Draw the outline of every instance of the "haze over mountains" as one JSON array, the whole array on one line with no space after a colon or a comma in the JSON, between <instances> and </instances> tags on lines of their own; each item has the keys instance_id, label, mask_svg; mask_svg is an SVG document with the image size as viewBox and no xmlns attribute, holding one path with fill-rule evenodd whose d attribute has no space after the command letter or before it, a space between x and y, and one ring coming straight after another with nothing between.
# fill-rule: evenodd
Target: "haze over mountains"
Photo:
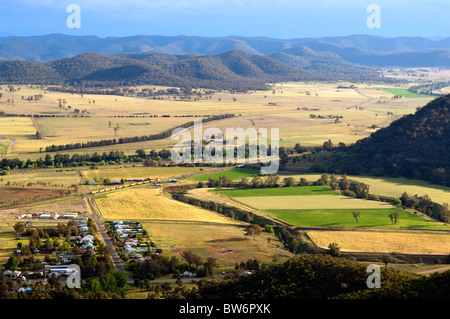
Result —
<instances>
[{"instance_id":1,"label":"haze over mountains","mask_svg":"<svg viewBox=\"0 0 450 319\"><path fill-rule=\"evenodd\" d=\"M70 84L97 85L101 82L110 85L132 85L147 84L186 87L195 86L219 89L243 90L264 88L266 82L289 81L337 80L367 81L380 79L378 69L382 67L450 67L450 38L435 40L417 37L386 38L363 35L355 35L346 37L308 38L286 40L260 37L236 37L150 36L115 37L101 38L94 36L72 36L60 34L53 34L44 36L16 37L0 37L0 83Z\"/></svg>"}]
</instances>

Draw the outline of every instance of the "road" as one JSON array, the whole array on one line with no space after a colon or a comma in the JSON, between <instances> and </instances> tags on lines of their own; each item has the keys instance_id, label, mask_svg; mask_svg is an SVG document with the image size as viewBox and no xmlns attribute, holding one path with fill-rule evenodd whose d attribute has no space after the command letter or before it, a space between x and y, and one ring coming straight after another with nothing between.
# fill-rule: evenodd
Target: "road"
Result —
<instances>
[{"instance_id":1,"label":"road","mask_svg":"<svg viewBox=\"0 0 450 319\"><path fill-rule=\"evenodd\" d=\"M117 270L125 272L125 270L117 253L115 249L112 241L109 236L108 236L105 228L103 223L100 221L90 200L92 197L85 195L83 198L90 213L91 213L91 217L95 222L99 231L108 250L114 264Z\"/></svg>"}]
</instances>

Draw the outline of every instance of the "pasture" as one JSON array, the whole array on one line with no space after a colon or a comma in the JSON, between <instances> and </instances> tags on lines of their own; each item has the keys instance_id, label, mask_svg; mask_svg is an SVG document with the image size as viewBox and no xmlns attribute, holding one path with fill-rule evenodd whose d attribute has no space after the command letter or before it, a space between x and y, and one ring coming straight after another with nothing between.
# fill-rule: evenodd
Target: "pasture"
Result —
<instances>
[{"instance_id":1,"label":"pasture","mask_svg":"<svg viewBox=\"0 0 450 319\"><path fill-rule=\"evenodd\" d=\"M10 222L1 222L0 225L0 266L4 264L14 252L17 246L16 234L13 228L14 223Z\"/></svg>"},{"instance_id":2,"label":"pasture","mask_svg":"<svg viewBox=\"0 0 450 319\"><path fill-rule=\"evenodd\" d=\"M134 167L122 165L122 166L111 168L108 165L104 168L84 170L81 172L84 178L88 180L101 180L107 178L112 179L142 178L146 177L166 179L167 178L173 178L182 177L200 172L201 168L195 167L148 167L138 166ZM203 171L207 171L209 169L204 166Z\"/></svg>"},{"instance_id":3,"label":"pasture","mask_svg":"<svg viewBox=\"0 0 450 319\"><path fill-rule=\"evenodd\" d=\"M363 199L352 198L339 195L294 195L290 196L271 196L263 197L259 196L239 197L233 198L236 200L244 204L257 209L266 210L288 209L293 210L303 209L301 210L328 209L384 209L394 207L389 204L384 202L363 200Z\"/></svg>"},{"instance_id":4,"label":"pasture","mask_svg":"<svg viewBox=\"0 0 450 319\"><path fill-rule=\"evenodd\" d=\"M186 204L172 199L162 194L160 188L136 188L132 189L128 189L95 196L95 201L104 218L111 220L133 219L138 220L157 220L180 221L187 221L199 223L204 222L210 223L233 224L240 224L238 222L214 212Z\"/></svg>"},{"instance_id":5,"label":"pasture","mask_svg":"<svg viewBox=\"0 0 450 319\"><path fill-rule=\"evenodd\" d=\"M271 262L275 255L280 258L290 257L292 254L283 249L282 245L278 240L275 235L267 233L263 233L255 239L244 235L244 228L231 224L226 224L219 225L202 223L198 224L164 221L151 221L147 220L142 222L144 228L148 231L152 238L163 250L165 254L178 256L181 260L181 255L183 251L190 250L196 254L203 258L213 257L217 259L218 263L221 267L232 266L236 263L245 262L249 259L257 259L262 262ZM233 251L223 252L229 248Z\"/></svg>"},{"instance_id":6,"label":"pasture","mask_svg":"<svg viewBox=\"0 0 450 319\"><path fill-rule=\"evenodd\" d=\"M329 244L335 242L340 246L342 251L355 252L372 252L387 253L394 252L408 254L437 254L448 255L450 251L450 234L442 233L395 232L367 231L308 231L307 234L317 246L327 249Z\"/></svg>"},{"instance_id":7,"label":"pasture","mask_svg":"<svg viewBox=\"0 0 450 319\"><path fill-rule=\"evenodd\" d=\"M416 107L425 104L426 99L388 99L384 97L370 96L366 92L375 90L338 89L339 83L276 83L268 91L250 91L246 93L214 92L187 101L167 96L163 96L156 100L133 96L96 95L88 94L83 95L46 91L36 87L22 86L14 93L4 92L4 99L15 99L15 106L5 104L0 107L0 111L7 113L44 115L61 117L36 117L37 124L45 136L45 140L33 140L32 136L36 133L30 118L7 118L0 121L0 132L14 132L8 128L3 130L8 121L24 121L16 141L17 145L10 155L26 159L38 156L39 149L53 144L57 145L92 140L137 136L157 133L194 119L180 116L199 116L232 113L240 117L205 124L204 129L215 127L223 131L227 128L280 128L280 146L291 146L298 142L307 146L320 145L330 138L335 144L342 142L349 144L369 135L373 132L372 125L383 127L402 115L413 113ZM140 148L145 150L167 148L171 147L175 142L169 139L165 140L107 146L87 150L91 152L100 152L121 149L128 155ZM328 118L311 118L311 115L339 115L343 117L339 124ZM31 102L21 98L41 94L42 100ZM59 107L59 99L66 101L63 107ZM120 128L115 136L114 129L118 124ZM63 152L71 154L80 150ZM134 87L136 91L145 87ZM79 110L75 118L74 110ZM109 121L113 122L109 128Z\"/></svg>"},{"instance_id":8,"label":"pasture","mask_svg":"<svg viewBox=\"0 0 450 319\"><path fill-rule=\"evenodd\" d=\"M318 209L314 210L265 210L265 212L277 218L285 221L295 226L309 226L332 227L374 228L399 229L437 229L450 230L450 226L447 226L442 223L429 219L425 219L401 209ZM399 212L397 224L393 224L389 216L394 212ZM354 211L359 212L358 223L352 213Z\"/></svg>"},{"instance_id":9,"label":"pasture","mask_svg":"<svg viewBox=\"0 0 450 319\"><path fill-rule=\"evenodd\" d=\"M349 175L348 179L364 183L370 186L370 194L380 195L399 198L405 190L410 195L417 195L422 196L426 194L434 201L441 204L446 203L444 202L450 203L450 188L445 186L437 185L422 181L412 179L400 178L365 176L359 176ZM303 176L308 182L317 181L321 176L321 174L301 174L293 172L283 171L279 173L282 180L285 177L294 177L297 183ZM342 176L338 176L339 180Z\"/></svg>"},{"instance_id":10,"label":"pasture","mask_svg":"<svg viewBox=\"0 0 450 319\"><path fill-rule=\"evenodd\" d=\"M215 190L215 192L226 196L234 198L239 197L251 197L262 196L266 197L275 196L283 196L306 195L337 195L337 193L332 191L328 186L300 186L298 187L289 187L267 188L238 189Z\"/></svg>"},{"instance_id":11,"label":"pasture","mask_svg":"<svg viewBox=\"0 0 450 319\"><path fill-rule=\"evenodd\" d=\"M222 170L223 171L208 174L208 173L196 176L189 178L189 180L198 181L208 181L209 178L215 179L219 179L221 175L222 176L227 176L229 179L234 180L238 180L244 177L252 177L259 174L260 170L253 169L238 168L234 169Z\"/></svg>"}]
</instances>

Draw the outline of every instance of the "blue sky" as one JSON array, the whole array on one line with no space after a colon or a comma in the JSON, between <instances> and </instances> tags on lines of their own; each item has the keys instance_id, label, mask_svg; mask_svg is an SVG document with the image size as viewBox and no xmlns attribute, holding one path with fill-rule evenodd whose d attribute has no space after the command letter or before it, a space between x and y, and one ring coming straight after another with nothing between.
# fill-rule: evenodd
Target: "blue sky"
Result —
<instances>
[{"instance_id":1,"label":"blue sky","mask_svg":"<svg viewBox=\"0 0 450 319\"><path fill-rule=\"evenodd\" d=\"M101 37L112 36L149 35L248 36L260 36L289 39L293 38L331 36L358 34L367 34L390 37L405 36L449 37L450 21L448 14L450 10L450 1L444 0L253 0L96 0L2 0L0 12L0 36L9 35L40 35L52 33L60 33L78 35L96 35ZM81 9L81 29L69 29L66 24L67 17L71 14L65 11L69 4L78 4ZM369 4L378 4L381 10L381 28L371 29L367 27L366 21L370 14L366 10Z\"/></svg>"}]
</instances>

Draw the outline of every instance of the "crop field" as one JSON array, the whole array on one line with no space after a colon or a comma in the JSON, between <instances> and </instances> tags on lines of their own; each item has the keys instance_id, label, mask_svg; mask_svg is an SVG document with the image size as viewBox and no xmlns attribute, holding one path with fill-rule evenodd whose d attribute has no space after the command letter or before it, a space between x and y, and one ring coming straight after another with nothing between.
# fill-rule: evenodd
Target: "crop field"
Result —
<instances>
[{"instance_id":1,"label":"crop field","mask_svg":"<svg viewBox=\"0 0 450 319\"><path fill-rule=\"evenodd\" d=\"M339 83L278 83L267 91L251 91L247 93L216 92L186 102L169 96L157 100L138 97L128 97L109 95L84 95L44 91L35 87L22 86L20 90L14 93L4 92L4 99L15 99L15 105L2 104L0 111L8 113L32 114L39 115L53 115L65 117L37 117L36 121L46 139L40 140L33 139L36 131L30 118L0 118L0 132L8 132L8 136L1 136L9 139L16 130L16 144L14 150L7 155L33 159L39 156L39 149L53 144L57 145L99 139L146 135L160 132L196 118L180 116L197 116L222 114L226 112L236 114L240 117L204 124L204 130L210 127L219 128L225 132L226 128L280 128L280 146L291 146L298 142L306 146L320 145L330 138L335 144L342 142L349 144L369 135L374 131L371 126L385 127L394 120L405 114L413 113L418 106L422 106L429 98L418 99L414 98L392 99L388 96L380 96L379 91L362 87L358 91L353 89L337 89ZM177 142L169 139L100 147L89 149L89 152L106 152L119 149L130 155L138 148L146 150L168 148ZM37 102L22 100L22 96L30 96L42 93L43 98ZM338 115L342 117L339 124L329 118L311 118L311 114L318 116ZM66 100L65 107L59 107L59 99ZM76 109L84 114L74 118ZM64 153L77 153L81 150L64 151ZM13 130L9 130L12 121L16 122ZM114 129L118 124L120 128L115 136ZM109 121L113 122L109 128Z\"/></svg>"},{"instance_id":2,"label":"crop field","mask_svg":"<svg viewBox=\"0 0 450 319\"><path fill-rule=\"evenodd\" d=\"M3 222L0 225L0 265L3 265L12 254L17 246L16 234L13 228L14 224L15 223Z\"/></svg>"},{"instance_id":3,"label":"crop field","mask_svg":"<svg viewBox=\"0 0 450 319\"><path fill-rule=\"evenodd\" d=\"M208 181L209 178L215 179L219 179L221 175L222 176L227 176L229 179L234 180L238 180L244 177L251 177L260 173L260 170L253 169L235 168L237 169L233 169L225 170L215 173L199 175L194 177L190 178L190 180L199 181Z\"/></svg>"},{"instance_id":4,"label":"crop field","mask_svg":"<svg viewBox=\"0 0 450 319\"><path fill-rule=\"evenodd\" d=\"M436 98L436 96L430 95L420 94L408 91L408 89L396 88L372 88L372 89L384 91L393 95L398 95L407 98L427 98L432 99Z\"/></svg>"},{"instance_id":5,"label":"crop field","mask_svg":"<svg viewBox=\"0 0 450 319\"><path fill-rule=\"evenodd\" d=\"M437 185L422 181L412 179L383 177L367 176L354 176L352 175L347 178L355 181L362 182L370 186L370 192L371 194L395 197L400 197L402 193L406 191L410 195L417 195L422 196L426 194L434 201L441 204L446 202L450 204L450 188L448 187ZM297 183L302 177L310 182L317 181L321 176L321 174L301 174L285 171L280 173L281 180L285 177L294 177ZM338 178L342 178L339 175Z\"/></svg>"},{"instance_id":6,"label":"crop field","mask_svg":"<svg viewBox=\"0 0 450 319\"><path fill-rule=\"evenodd\" d=\"M82 175L89 180L103 179L107 178L111 179L144 178L144 177L159 178L163 179L168 178L174 178L201 172L199 167L145 167L141 166L137 167L123 166L115 168L104 168L92 170L92 169L82 171ZM205 167L202 169L206 171L209 169Z\"/></svg>"},{"instance_id":7,"label":"crop field","mask_svg":"<svg viewBox=\"0 0 450 319\"><path fill-rule=\"evenodd\" d=\"M450 234L442 234L407 232L395 232L353 231L309 231L307 234L313 241L317 245L322 248L327 248L330 243L335 242L340 246L342 251L357 252L375 252L386 253L395 252L407 254L437 254L448 255L450 248Z\"/></svg>"},{"instance_id":8,"label":"crop field","mask_svg":"<svg viewBox=\"0 0 450 319\"><path fill-rule=\"evenodd\" d=\"M339 195L313 195L295 195L291 196L274 196L262 197L258 196L242 197L237 197L234 199L244 204L257 209L267 210L286 209L308 209L310 210L319 209L383 209L394 207L387 203L375 201L371 201L360 199L347 197Z\"/></svg>"},{"instance_id":9,"label":"crop field","mask_svg":"<svg viewBox=\"0 0 450 319\"><path fill-rule=\"evenodd\" d=\"M325 226L367 228L407 229L435 229L450 230L450 226L444 224L430 219L424 219L401 209L327 209L319 210L265 210L265 212L272 215L277 218L285 221L295 226ZM397 223L392 225L389 215L396 211L399 214ZM359 212L358 223L352 214L353 210Z\"/></svg>"},{"instance_id":10,"label":"crop field","mask_svg":"<svg viewBox=\"0 0 450 319\"><path fill-rule=\"evenodd\" d=\"M194 224L190 224L156 221L143 221L143 226L150 234L152 238L163 250L165 254L176 255L181 259L181 253L186 250L191 250L202 258L215 257L221 266L234 266L236 263L245 262L249 259L257 259L263 262L269 262L276 256L283 258L292 256L292 254L284 250L281 244L273 234L263 233L255 239L244 235L244 229L235 225ZM223 252L229 248L233 251Z\"/></svg>"},{"instance_id":11,"label":"crop field","mask_svg":"<svg viewBox=\"0 0 450 319\"><path fill-rule=\"evenodd\" d=\"M334 192L327 186L302 186L300 187L290 187L268 188L246 189L215 190L218 193L230 197L239 197L274 196L281 196L304 195L338 195Z\"/></svg>"},{"instance_id":12,"label":"crop field","mask_svg":"<svg viewBox=\"0 0 450 319\"><path fill-rule=\"evenodd\" d=\"M230 219L219 214L174 200L161 194L160 189L156 188L137 188L135 189L129 189L101 195L94 197L97 205L105 219L115 220L122 219L153 220L188 221L230 224L239 224L239 222Z\"/></svg>"},{"instance_id":13,"label":"crop field","mask_svg":"<svg viewBox=\"0 0 450 319\"><path fill-rule=\"evenodd\" d=\"M82 179L78 169L30 169L26 170L11 170L8 175L0 176L0 186L5 186L8 182L11 187L42 186L53 188L66 188L81 183Z\"/></svg>"}]
</instances>

